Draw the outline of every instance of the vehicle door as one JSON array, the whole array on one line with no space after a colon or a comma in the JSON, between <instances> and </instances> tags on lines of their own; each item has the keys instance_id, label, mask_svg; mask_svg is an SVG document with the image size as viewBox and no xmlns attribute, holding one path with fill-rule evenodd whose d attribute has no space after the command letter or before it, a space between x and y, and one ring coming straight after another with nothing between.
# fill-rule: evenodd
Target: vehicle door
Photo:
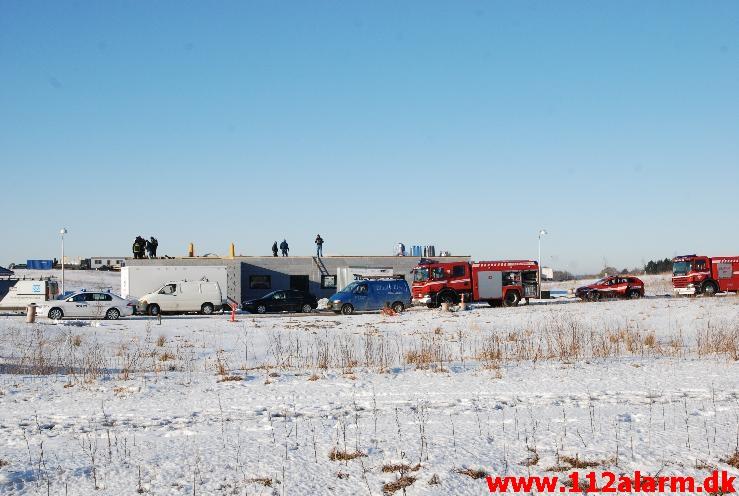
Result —
<instances>
[{"instance_id":1,"label":"vehicle door","mask_svg":"<svg viewBox=\"0 0 739 496\"><path fill-rule=\"evenodd\" d=\"M171 312L179 310L179 297L178 284L174 283L167 284L162 287L157 294L156 302L162 311Z\"/></svg>"},{"instance_id":2,"label":"vehicle door","mask_svg":"<svg viewBox=\"0 0 739 496\"><path fill-rule=\"evenodd\" d=\"M369 285L366 281L361 283L357 284L353 292L352 299L352 304L355 310L360 311L366 311L369 306Z\"/></svg>"},{"instance_id":3,"label":"vehicle door","mask_svg":"<svg viewBox=\"0 0 739 496\"><path fill-rule=\"evenodd\" d=\"M89 315L89 307L91 294L87 293L78 293L67 299L63 311L65 316L72 317L81 317Z\"/></svg>"},{"instance_id":4,"label":"vehicle door","mask_svg":"<svg viewBox=\"0 0 739 496\"><path fill-rule=\"evenodd\" d=\"M287 296L285 291L277 291L272 294L270 299L266 305L268 311L279 312L285 311L288 309L287 304Z\"/></svg>"},{"instance_id":5,"label":"vehicle door","mask_svg":"<svg viewBox=\"0 0 739 496\"><path fill-rule=\"evenodd\" d=\"M299 312L302 307L302 300L303 302L302 292L298 291L290 290L292 291L286 291L286 299L285 301L286 309L291 312Z\"/></svg>"},{"instance_id":6,"label":"vehicle door","mask_svg":"<svg viewBox=\"0 0 739 496\"><path fill-rule=\"evenodd\" d=\"M90 317L98 318L102 318L107 310L108 306L106 299L106 296L110 296L103 293L90 293L90 298L89 305L88 309L90 313Z\"/></svg>"}]
</instances>

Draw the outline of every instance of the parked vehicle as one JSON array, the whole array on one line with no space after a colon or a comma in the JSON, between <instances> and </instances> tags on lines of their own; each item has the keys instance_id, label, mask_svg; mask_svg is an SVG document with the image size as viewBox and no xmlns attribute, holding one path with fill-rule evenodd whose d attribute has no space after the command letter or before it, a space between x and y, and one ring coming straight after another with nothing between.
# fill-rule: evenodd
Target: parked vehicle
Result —
<instances>
[{"instance_id":1,"label":"parked vehicle","mask_svg":"<svg viewBox=\"0 0 739 496\"><path fill-rule=\"evenodd\" d=\"M28 280L13 278L4 278L0 280L0 310L20 310L32 303L39 304L54 299L57 295L59 291L57 280L46 279L40 280Z\"/></svg>"},{"instance_id":2,"label":"parked vehicle","mask_svg":"<svg viewBox=\"0 0 739 496\"><path fill-rule=\"evenodd\" d=\"M38 315L44 315L53 320L59 320L65 318L90 318L116 320L122 316L132 316L135 311L135 302L124 299L117 295L105 292L91 292L81 291L75 293L63 300L56 300L45 302L37 307Z\"/></svg>"},{"instance_id":3,"label":"parked vehicle","mask_svg":"<svg viewBox=\"0 0 739 496\"><path fill-rule=\"evenodd\" d=\"M293 312L300 312L309 313L318 307L317 298L312 294L297 290L279 290L270 293L261 298L245 301L242 305L243 310L253 313L263 314L269 312L282 312L286 311Z\"/></svg>"},{"instance_id":4,"label":"parked vehicle","mask_svg":"<svg viewBox=\"0 0 739 496\"><path fill-rule=\"evenodd\" d=\"M176 281L166 283L157 291L145 295L140 298L137 307L137 311L151 315L157 315L164 312L171 313L199 312L205 315L211 315L214 311L223 309L223 300L220 286L217 282L201 281Z\"/></svg>"},{"instance_id":5,"label":"parked vehicle","mask_svg":"<svg viewBox=\"0 0 739 496\"><path fill-rule=\"evenodd\" d=\"M340 291L329 298L328 308L336 313L351 314L357 311L367 311L378 310L388 305L396 312L400 313L411 305L411 293L407 282L403 279L382 279L378 280L364 280L354 281Z\"/></svg>"},{"instance_id":6,"label":"parked vehicle","mask_svg":"<svg viewBox=\"0 0 739 496\"><path fill-rule=\"evenodd\" d=\"M452 304L457 303L463 298L468 302L484 301L493 306L516 306L522 298L528 299L537 296L539 287L538 266L536 261L524 260L465 262L450 262L440 263L436 261L423 259L418 267L413 269L413 303L424 304L431 308L437 307L444 302Z\"/></svg>"},{"instance_id":7,"label":"parked vehicle","mask_svg":"<svg viewBox=\"0 0 739 496\"><path fill-rule=\"evenodd\" d=\"M691 295L702 294L708 296L712 296L719 292L739 292L739 256L727 257L714 257L698 256L694 254L677 257L673 259L673 275L672 279L674 293L681 295Z\"/></svg>"},{"instance_id":8,"label":"parked vehicle","mask_svg":"<svg viewBox=\"0 0 739 496\"><path fill-rule=\"evenodd\" d=\"M574 295L584 301L597 301L603 298L622 298L637 299L644 296L644 282L635 276L617 275L603 278L590 285L577 288Z\"/></svg>"}]
</instances>

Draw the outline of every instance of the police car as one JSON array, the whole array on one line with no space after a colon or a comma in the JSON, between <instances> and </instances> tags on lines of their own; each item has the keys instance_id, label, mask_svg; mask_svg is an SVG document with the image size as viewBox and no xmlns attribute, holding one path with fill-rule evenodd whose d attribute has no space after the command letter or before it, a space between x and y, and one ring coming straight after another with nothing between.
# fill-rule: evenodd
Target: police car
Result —
<instances>
[{"instance_id":1,"label":"police car","mask_svg":"<svg viewBox=\"0 0 739 496\"><path fill-rule=\"evenodd\" d=\"M122 316L132 316L135 311L135 303L108 292L80 291L59 300L46 301L38 307L38 315L44 315L53 320L59 320L63 318L90 318L115 320Z\"/></svg>"}]
</instances>

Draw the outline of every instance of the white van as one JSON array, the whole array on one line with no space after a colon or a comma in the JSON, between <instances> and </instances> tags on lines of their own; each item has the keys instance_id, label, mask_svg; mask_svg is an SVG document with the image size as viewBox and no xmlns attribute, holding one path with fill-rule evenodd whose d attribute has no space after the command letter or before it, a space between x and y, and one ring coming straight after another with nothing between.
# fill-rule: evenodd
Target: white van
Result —
<instances>
[{"instance_id":1,"label":"white van","mask_svg":"<svg viewBox=\"0 0 739 496\"><path fill-rule=\"evenodd\" d=\"M165 283L158 291L144 295L138 300L137 312L152 315L157 315L163 312L181 313L190 312L199 312L205 315L209 315L222 308L223 304L221 289L217 282L201 281L178 281Z\"/></svg>"}]
</instances>

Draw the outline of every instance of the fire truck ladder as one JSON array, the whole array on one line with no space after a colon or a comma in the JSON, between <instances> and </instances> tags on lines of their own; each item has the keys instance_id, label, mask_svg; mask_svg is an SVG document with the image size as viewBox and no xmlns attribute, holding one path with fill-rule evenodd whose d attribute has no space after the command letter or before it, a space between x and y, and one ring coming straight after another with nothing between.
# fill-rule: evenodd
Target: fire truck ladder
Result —
<instances>
[{"instance_id":1,"label":"fire truck ladder","mask_svg":"<svg viewBox=\"0 0 739 496\"><path fill-rule=\"evenodd\" d=\"M318 268L320 273L324 276L328 276L329 272L328 271L323 263L322 259L319 257L313 256L315 257L312 257L315 264Z\"/></svg>"}]
</instances>

